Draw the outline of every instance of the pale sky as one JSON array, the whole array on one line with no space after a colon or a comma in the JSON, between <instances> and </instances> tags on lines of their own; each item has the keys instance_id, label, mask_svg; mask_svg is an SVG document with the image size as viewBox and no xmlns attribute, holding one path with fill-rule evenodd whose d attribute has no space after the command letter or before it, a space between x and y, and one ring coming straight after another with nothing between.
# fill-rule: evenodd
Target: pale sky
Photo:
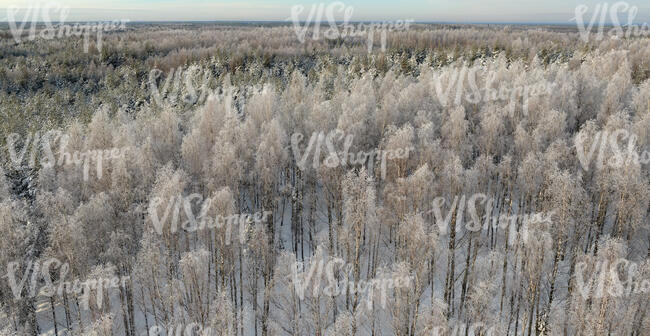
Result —
<instances>
[{"instance_id":1,"label":"pale sky","mask_svg":"<svg viewBox=\"0 0 650 336\"><path fill-rule=\"evenodd\" d=\"M31 0L0 0L0 22L7 21L7 7L29 8L30 4L40 4L41 8L51 3L50 16L52 21L57 21L58 15L57 4L69 8L69 14L66 21L86 21L127 19L131 21L203 21L226 20L285 21L290 17L293 5L302 5L306 8L301 17L304 21L312 5L322 3L329 4L335 1L275 0L245 0L241 1L221 0L86 0L37 1ZM594 0L409 0L389 1L385 0L352 0L341 2L353 9L352 21L361 21L411 19L416 21L439 22L495 22L518 23L559 23L574 24L570 21L575 15L577 5L586 5L589 9L584 19L588 24L597 5L606 2ZM634 24L650 22L650 3L646 0L628 3L635 6L639 9ZM620 23L627 24L629 11L619 11ZM19 12L15 17L23 21L25 14ZM610 6L616 2L608 1Z\"/></svg>"}]
</instances>

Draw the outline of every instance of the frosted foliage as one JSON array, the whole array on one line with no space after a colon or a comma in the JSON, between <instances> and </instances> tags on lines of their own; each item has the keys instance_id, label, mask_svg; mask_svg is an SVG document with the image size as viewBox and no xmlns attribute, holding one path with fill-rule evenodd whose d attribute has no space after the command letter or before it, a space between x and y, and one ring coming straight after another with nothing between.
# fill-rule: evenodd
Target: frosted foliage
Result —
<instances>
[{"instance_id":1,"label":"frosted foliage","mask_svg":"<svg viewBox=\"0 0 650 336\"><path fill-rule=\"evenodd\" d=\"M25 246L29 235L29 228L24 225L27 219L27 215L24 204L17 201L4 200L0 205L0 233L2 236L7 238L6 247L0 254L0 258L7 263L13 261L22 256L25 250Z\"/></svg>"},{"instance_id":2,"label":"frosted foliage","mask_svg":"<svg viewBox=\"0 0 650 336\"><path fill-rule=\"evenodd\" d=\"M330 330L325 333L329 336L339 335L344 336L350 336L354 335L352 324L353 324L353 317L349 313L345 312L345 313L339 315Z\"/></svg>"},{"instance_id":3,"label":"frosted foliage","mask_svg":"<svg viewBox=\"0 0 650 336\"><path fill-rule=\"evenodd\" d=\"M233 306L228 294L224 292L218 292L214 300L213 311L210 313L211 317L209 324L209 328L211 328L215 336L227 336L235 334L235 315Z\"/></svg>"},{"instance_id":4,"label":"frosted foliage","mask_svg":"<svg viewBox=\"0 0 650 336\"><path fill-rule=\"evenodd\" d=\"M89 133L89 137L87 144L88 149L107 148L112 147L113 141L114 127L106 109L101 109L96 113L88 126Z\"/></svg>"},{"instance_id":5,"label":"frosted foliage","mask_svg":"<svg viewBox=\"0 0 650 336\"><path fill-rule=\"evenodd\" d=\"M85 39L61 38L14 41L7 30L0 32L0 86L2 149L0 172L0 335L147 335L157 328L178 336L194 325L195 334L232 336L367 335L429 336L444 328L446 334L471 335L471 327L482 326L474 335L646 335L650 325L648 312L650 161L650 38L642 36L597 39L597 26L587 42L575 28L564 26L410 24L409 30L375 32L373 49L368 53L366 36L326 38L328 22L323 21L318 39L312 36L314 25L306 25L304 44L297 39L293 24L175 24L139 23L103 35L102 51L91 37L89 53L79 52ZM119 286L103 290L77 291L87 281L119 276ZM44 262L52 258L59 262L45 270ZM150 72L161 73L156 82L149 82ZM101 166L97 162L96 150L104 155ZM48 296L49 279L56 290Z\"/></svg>"},{"instance_id":6,"label":"frosted foliage","mask_svg":"<svg viewBox=\"0 0 650 336\"><path fill-rule=\"evenodd\" d=\"M376 108L376 100L374 91L373 82L369 76L365 76L351 84L351 93L345 100L342 106L342 113L339 119L337 128L348 134L354 135L359 142L370 141L373 135L370 133L370 129L365 126L369 123L370 119Z\"/></svg>"},{"instance_id":7,"label":"frosted foliage","mask_svg":"<svg viewBox=\"0 0 650 336\"><path fill-rule=\"evenodd\" d=\"M344 225L341 231L343 235L350 235L355 231L357 235L365 226L372 228L377 225L377 210L375 202L376 198L373 182L365 170L361 170L358 175L353 172L348 173L343 184L344 203L343 207ZM341 239L347 239L342 236Z\"/></svg>"},{"instance_id":8,"label":"frosted foliage","mask_svg":"<svg viewBox=\"0 0 650 336\"><path fill-rule=\"evenodd\" d=\"M453 109L448 117L448 120L443 124L442 131L442 137L450 147L452 149L459 155L461 159L465 159L468 154L469 146L467 135L468 129L468 123L465 117L465 110L462 106Z\"/></svg>"},{"instance_id":9,"label":"frosted foliage","mask_svg":"<svg viewBox=\"0 0 650 336\"><path fill-rule=\"evenodd\" d=\"M165 165L170 161L175 162L179 156L182 139L182 135L179 128L179 118L172 112L166 109L161 112L159 117L154 119L149 123L147 128L148 136L145 144L150 148L152 157L158 165Z\"/></svg>"},{"instance_id":10,"label":"frosted foliage","mask_svg":"<svg viewBox=\"0 0 650 336\"><path fill-rule=\"evenodd\" d=\"M277 171L281 169L288 157L288 153L286 149L288 144L288 140L285 133L277 120L272 120L265 128L263 140L259 145L256 155L256 162L255 167L262 180L265 185L270 185Z\"/></svg>"},{"instance_id":11,"label":"frosted foliage","mask_svg":"<svg viewBox=\"0 0 650 336\"><path fill-rule=\"evenodd\" d=\"M218 134L224 123L226 112L232 108L230 104L232 99L228 96L211 96L204 107L198 109L192 119L193 131L184 137L181 150L182 151L183 159L189 166L189 172L196 176L200 176L200 174L209 161L205 153L209 153L218 139Z\"/></svg>"},{"instance_id":12,"label":"frosted foliage","mask_svg":"<svg viewBox=\"0 0 650 336\"><path fill-rule=\"evenodd\" d=\"M84 336L109 336L113 335L113 321L114 317L111 315L104 315L90 326L87 331L82 334Z\"/></svg>"},{"instance_id":13,"label":"frosted foliage","mask_svg":"<svg viewBox=\"0 0 650 336\"><path fill-rule=\"evenodd\" d=\"M427 234L424 220L421 215L409 215L399 227L398 232L400 239L405 243L403 249L401 257L404 260L408 260L416 267L420 266L420 258L427 260L429 253L429 243L427 240Z\"/></svg>"}]
</instances>

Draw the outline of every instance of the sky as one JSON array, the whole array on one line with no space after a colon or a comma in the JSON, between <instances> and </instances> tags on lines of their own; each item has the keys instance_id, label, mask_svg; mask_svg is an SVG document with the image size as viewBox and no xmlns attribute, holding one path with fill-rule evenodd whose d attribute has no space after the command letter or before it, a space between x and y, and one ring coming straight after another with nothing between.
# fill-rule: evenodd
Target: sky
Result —
<instances>
[{"instance_id":1,"label":"sky","mask_svg":"<svg viewBox=\"0 0 650 336\"><path fill-rule=\"evenodd\" d=\"M299 17L302 21L306 20L311 9L320 4L328 5L336 1L292 0L111 0L57 0L53 1L31 0L0 0L0 22L7 22L8 8L24 8L13 15L21 23L27 12L26 8L49 7L49 15L52 21L57 21L60 13L59 7L67 8L68 14L65 21L98 21L102 20L161 21L290 21L293 6L300 5L305 9ZM576 24L571 19L575 17L576 8L581 5L589 9L583 17L587 23L595 16L600 23L600 17L593 14L599 5L607 3L611 6L616 1L582 0L401 0L397 1L379 0L350 0L342 2L348 10L352 10L351 21L414 20L418 22L497 23L539 23ZM633 24L650 23L650 1L646 0L629 1L629 6L639 8ZM624 5L618 12L619 22L626 24L631 10L626 10ZM343 10L337 10L335 18L340 21L343 17ZM606 22L610 22L611 11L607 11Z\"/></svg>"}]
</instances>

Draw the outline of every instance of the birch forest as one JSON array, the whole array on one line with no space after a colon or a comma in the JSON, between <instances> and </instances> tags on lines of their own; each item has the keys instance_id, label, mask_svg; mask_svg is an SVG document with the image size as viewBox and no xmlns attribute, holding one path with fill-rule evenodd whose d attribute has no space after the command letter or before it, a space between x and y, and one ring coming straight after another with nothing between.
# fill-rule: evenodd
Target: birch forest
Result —
<instances>
[{"instance_id":1,"label":"birch forest","mask_svg":"<svg viewBox=\"0 0 650 336\"><path fill-rule=\"evenodd\" d=\"M7 24L0 31L0 335L107 336L203 335L207 336L506 335L650 335L650 36L629 34L621 38L586 36L573 27L506 25L421 24L367 36L324 38L309 28L301 42L292 23L133 23L101 34L29 38L29 22L19 38Z\"/></svg>"}]
</instances>

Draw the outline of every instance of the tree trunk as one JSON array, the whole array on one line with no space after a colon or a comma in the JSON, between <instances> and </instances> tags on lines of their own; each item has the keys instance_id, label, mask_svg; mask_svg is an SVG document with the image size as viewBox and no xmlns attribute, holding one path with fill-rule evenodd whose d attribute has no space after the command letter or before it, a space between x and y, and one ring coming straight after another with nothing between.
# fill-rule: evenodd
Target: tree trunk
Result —
<instances>
[{"instance_id":1,"label":"tree trunk","mask_svg":"<svg viewBox=\"0 0 650 336\"><path fill-rule=\"evenodd\" d=\"M447 318L449 318L453 312L453 294L455 275L455 248L456 222L458 213L465 209L453 209L454 213L453 213L451 222L450 227L450 233L448 249L448 269L446 278L445 289L445 299L447 303ZM462 200L461 203L465 203Z\"/></svg>"},{"instance_id":2,"label":"tree trunk","mask_svg":"<svg viewBox=\"0 0 650 336\"><path fill-rule=\"evenodd\" d=\"M58 336L58 328L56 314L54 301L54 297L52 296L50 296L50 301L52 312L53 321L54 329L54 335L57 336Z\"/></svg>"}]
</instances>

